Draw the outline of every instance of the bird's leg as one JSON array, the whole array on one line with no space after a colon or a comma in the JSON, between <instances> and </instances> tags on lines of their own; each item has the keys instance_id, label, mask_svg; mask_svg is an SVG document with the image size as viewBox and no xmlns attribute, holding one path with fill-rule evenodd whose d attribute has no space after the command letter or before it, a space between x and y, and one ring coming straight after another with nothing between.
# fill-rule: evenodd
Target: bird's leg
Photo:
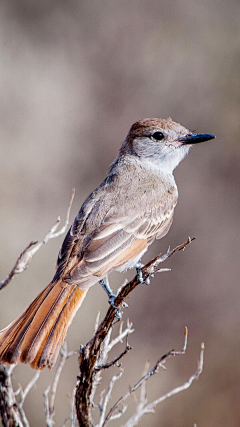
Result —
<instances>
[{"instance_id":1,"label":"bird's leg","mask_svg":"<svg viewBox=\"0 0 240 427\"><path fill-rule=\"evenodd\" d=\"M151 277L152 278L154 277L154 273L153 275L152 273L149 278L148 276L146 279L143 279L142 273L142 269L144 266L145 265L139 262L138 261L136 265L135 265L137 272L137 277L140 282L141 283L145 283L143 284L149 285L150 283L150 277Z\"/></svg>"},{"instance_id":2,"label":"bird's leg","mask_svg":"<svg viewBox=\"0 0 240 427\"><path fill-rule=\"evenodd\" d=\"M113 294L111 289L109 285L102 279L99 282L103 289L104 289L108 296L108 301L111 306L115 309L117 310L116 315L117 318L120 319L121 319L122 315L121 308L114 305L115 299L116 299L116 295Z\"/></svg>"}]
</instances>

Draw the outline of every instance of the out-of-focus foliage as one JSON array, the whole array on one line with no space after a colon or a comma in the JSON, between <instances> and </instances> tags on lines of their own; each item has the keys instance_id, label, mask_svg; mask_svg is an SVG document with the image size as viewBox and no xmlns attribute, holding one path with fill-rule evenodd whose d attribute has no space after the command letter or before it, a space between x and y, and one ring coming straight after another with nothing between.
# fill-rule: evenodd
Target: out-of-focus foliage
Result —
<instances>
[{"instance_id":1,"label":"out-of-focus foliage","mask_svg":"<svg viewBox=\"0 0 240 427\"><path fill-rule=\"evenodd\" d=\"M140 377L146 358L154 363L159 356L174 347L181 349L185 324L189 329L189 345L185 359L173 361L167 372L161 372L148 386L150 399L183 382L195 368L201 341L206 343L206 355L203 375L190 389L159 407L155 416L148 415L148 426L182 426L193 425L217 427L221 425L238 426L240 421L239 392L240 371L239 260L240 102L240 3L234 0L189 0L164 2L157 0L54 1L17 0L0 2L0 225L1 246L0 269L2 279L9 272L22 249L32 240L41 239L59 214L64 218L73 186L77 189L71 220L86 197L103 179L132 123L143 117L170 117L192 130L216 134L218 138L194 147L175 173L180 195L172 228L167 236L153 245L144 260L184 241L189 234L198 238L191 246L167 262L172 272L156 276L149 287L141 286L132 297L124 316L130 316L137 332L129 340L134 349L125 359L126 373L116 394L122 393ZM0 294L0 328L13 320L51 279L61 239L51 242L36 255L29 270L16 279ZM107 309L107 299L100 287L95 286L89 293L68 334L69 348L74 349L91 337L97 311ZM72 360L64 372L56 409L58 426L69 413L69 399L77 373L77 359ZM41 394L52 375L45 371L38 386L26 403L31 425L43 426L43 400ZM17 367L16 380L24 383L32 373L29 367ZM119 283L126 277L122 275L111 275L111 282Z\"/></svg>"}]
</instances>

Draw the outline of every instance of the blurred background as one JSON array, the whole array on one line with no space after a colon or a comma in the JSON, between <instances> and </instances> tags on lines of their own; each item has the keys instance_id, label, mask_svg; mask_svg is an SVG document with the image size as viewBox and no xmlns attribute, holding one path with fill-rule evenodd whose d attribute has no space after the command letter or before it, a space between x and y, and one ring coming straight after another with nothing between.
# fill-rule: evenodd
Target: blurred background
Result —
<instances>
[{"instance_id":1,"label":"blurred background","mask_svg":"<svg viewBox=\"0 0 240 427\"><path fill-rule=\"evenodd\" d=\"M170 349L182 349L185 324L189 330L188 354L167 361L167 371L162 371L147 383L149 401L186 381L196 368L202 340L206 345L204 372L189 390L173 397L158 407L155 415L147 415L139 425L158 426L223 426L234 427L240 425L240 379L239 262L240 94L240 3L235 0L188 0L163 2L158 0L55 1L15 0L0 3L0 232L1 246L0 269L1 281L8 274L20 253L31 240L42 240L59 214L64 222L72 188L77 188L71 215L71 222L86 197L104 178L132 122L145 117L169 117L194 131L216 134L217 139L194 147L175 172L180 196L171 230L164 239L155 243L144 257L145 262L158 254L185 241L188 235L198 237L185 251L177 254L164 264L172 271L156 275L149 287L139 286L132 295L123 318L133 321L135 332L128 340L134 349L124 358L125 374L116 387L112 403L141 377L146 359L153 365L158 358ZM63 237L49 242L34 258L29 269L11 282L0 295L0 328L6 327L52 279L57 256ZM108 300L99 285L91 289L68 334L68 349L77 349L91 338L98 309L104 316ZM56 403L56 425L62 425L70 412L70 398L78 373L77 356L67 363L61 379ZM25 408L31 424L36 427L44 425L43 393L54 374L44 370L36 387L27 398ZM27 365L14 369L14 381L24 386L34 373ZM135 272L109 276L114 290L126 277L131 278ZM102 387L106 389L110 374L117 372L114 368L104 375ZM98 419L98 408L93 415Z\"/></svg>"}]
</instances>

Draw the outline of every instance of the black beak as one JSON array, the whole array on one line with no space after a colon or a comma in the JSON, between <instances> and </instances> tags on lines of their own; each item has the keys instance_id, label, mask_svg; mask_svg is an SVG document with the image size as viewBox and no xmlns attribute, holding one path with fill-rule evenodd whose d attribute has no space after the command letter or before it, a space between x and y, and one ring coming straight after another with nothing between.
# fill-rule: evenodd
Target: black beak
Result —
<instances>
[{"instance_id":1,"label":"black beak","mask_svg":"<svg viewBox=\"0 0 240 427\"><path fill-rule=\"evenodd\" d=\"M183 142L185 144L194 144L199 143L210 140L215 138L215 136L211 134L192 133L191 133L187 135L178 139L179 142Z\"/></svg>"}]
</instances>

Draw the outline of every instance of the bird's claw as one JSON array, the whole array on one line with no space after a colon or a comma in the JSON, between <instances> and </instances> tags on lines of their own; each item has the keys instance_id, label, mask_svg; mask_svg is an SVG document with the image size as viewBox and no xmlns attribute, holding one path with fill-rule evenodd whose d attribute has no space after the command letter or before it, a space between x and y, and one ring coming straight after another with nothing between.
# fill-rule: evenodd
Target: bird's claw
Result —
<instances>
[{"instance_id":1,"label":"bird's claw","mask_svg":"<svg viewBox=\"0 0 240 427\"><path fill-rule=\"evenodd\" d=\"M112 294L109 298L108 301L111 306L115 309L117 310L116 313L116 317L117 319L121 319L122 317L122 313L120 305L119 307L115 306L114 301L115 303L116 296Z\"/></svg>"},{"instance_id":2,"label":"bird's claw","mask_svg":"<svg viewBox=\"0 0 240 427\"><path fill-rule=\"evenodd\" d=\"M115 300L117 296L113 294L108 284L103 281L105 280L101 279L99 282L107 294L108 296L108 301L111 306L115 309L117 310L116 313L116 317L117 319L121 319L122 318L122 314L121 307L119 306L115 306ZM124 302L122 303L123 307L128 308L128 304Z\"/></svg>"},{"instance_id":3,"label":"bird's claw","mask_svg":"<svg viewBox=\"0 0 240 427\"><path fill-rule=\"evenodd\" d=\"M137 277L140 283L148 285L150 284L150 278L151 277L155 276L154 275L150 275L150 277L149 278L149 276L144 279L143 280L142 269L144 266L144 264L140 263L139 261L136 265L137 273Z\"/></svg>"}]
</instances>

